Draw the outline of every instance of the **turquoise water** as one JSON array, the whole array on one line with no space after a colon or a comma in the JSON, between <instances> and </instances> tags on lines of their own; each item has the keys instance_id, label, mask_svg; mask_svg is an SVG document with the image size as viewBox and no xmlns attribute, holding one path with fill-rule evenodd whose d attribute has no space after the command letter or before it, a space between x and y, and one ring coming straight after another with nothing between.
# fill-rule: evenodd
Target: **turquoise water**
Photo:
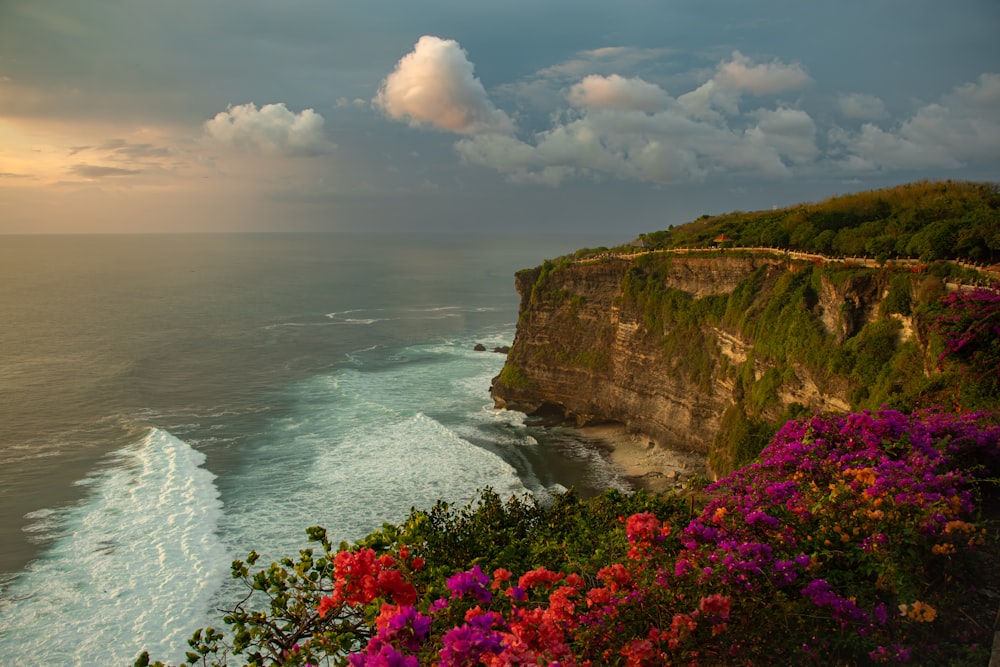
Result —
<instances>
[{"instance_id":1,"label":"turquoise water","mask_svg":"<svg viewBox=\"0 0 1000 667\"><path fill-rule=\"evenodd\" d=\"M503 355L472 350L511 344L517 315L513 272L580 247L614 243L608 239L309 235L249 236L0 237L0 458L0 652L4 664L128 664L144 648L160 659L180 660L191 630L219 620L211 610L227 603L228 562L255 549L271 559L298 553L308 525L325 525L335 540L360 538L386 521L401 522L412 507L470 500L481 487L544 497L573 485L585 495L624 483L594 450L568 431L531 425L519 413L495 411L488 394L490 380L502 367Z\"/></svg>"}]
</instances>

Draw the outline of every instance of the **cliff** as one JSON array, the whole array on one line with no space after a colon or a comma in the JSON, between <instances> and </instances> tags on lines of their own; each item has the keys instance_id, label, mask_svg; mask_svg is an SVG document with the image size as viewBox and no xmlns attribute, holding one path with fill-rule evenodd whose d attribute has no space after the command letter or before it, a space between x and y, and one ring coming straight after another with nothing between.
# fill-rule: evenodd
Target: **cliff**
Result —
<instances>
[{"instance_id":1,"label":"cliff","mask_svg":"<svg viewBox=\"0 0 1000 667\"><path fill-rule=\"evenodd\" d=\"M648 252L630 256L610 254L583 260L562 259L515 275L521 308L516 335L504 369L492 384L495 405L582 425L614 421L660 445L705 454L714 473L723 475L757 454L781 420L804 413L837 411L897 403L926 390L927 376L935 370L924 323L913 313L942 293L945 283L922 267L868 269L835 262L801 260L784 253L727 251L722 253Z\"/></svg>"}]
</instances>

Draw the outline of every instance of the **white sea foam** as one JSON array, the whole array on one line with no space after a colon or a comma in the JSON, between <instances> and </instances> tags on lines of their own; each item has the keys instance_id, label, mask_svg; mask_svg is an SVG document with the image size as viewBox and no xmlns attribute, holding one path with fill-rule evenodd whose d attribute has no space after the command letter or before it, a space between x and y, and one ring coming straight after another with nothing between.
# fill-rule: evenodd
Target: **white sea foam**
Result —
<instances>
[{"instance_id":1,"label":"white sea foam","mask_svg":"<svg viewBox=\"0 0 1000 667\"><path fill-rule=\"evenodd\" d=\"M318 327L323 327L332 326L336 323L330 322L285 322L269 325L263 327L264 330L273 330L279 328L295 328Z\"/></svg>"},{"instance_id":2,"label":"white sea foam","mask_svg":"<svg viewBox=\"0 0 1000 667\"><path fill-rule=\"evenodd\" d=\"M149 649L155 658L180 661L189 633L210 621L210 600L226 576L226 553L215 532L223 509L211 473L201 468L205 456L164 430L151 429L141 441L116 453L112 466L87 479L91 492L79 505L56 511L39 510L26 517L49 532L53 543L46 552L3 590L0 611L0 661L9 665L48 664L55 665L130 664L141 650Z\"/></svg>"},{"instance_id":3,"label":"white sea foam","mask_svg":"<svg viewBox=\"0 0 1000 667\"><path fill-rule=\"evenodd\" d=\"M345 310L326 313L325 317L336 323L353 324L371 324L404 320L436 320L450 318L460 318L465 313L474 313L495 312L499 309L492 307L437 306L415 308L408 307L395 310L383 308Z\"/></svg>"},{"instance_id":4,"label":"white sea foam","mask_svg":"<svg viewBox=\"0 0 1000 667\"><path fill-rule=\"evenodd\" d=\"M48 552L2 594L10 603L0 611L0 656L43 656L49 664L87 664L111 651L107 664L126 664L145 648L157 659L180 660L190 633L197 627L221 624L211 609L231 605L239 597L225 571L226 563L255 548L266 562L293 555L306 545L305 527L325 525L334 541L359 539L387 522L402 522L413 507L429 508L439 499L463 504L488 485L504 496L532 491L541 499L566 487L531 472L538 442L528 433L522 413L492 410L488 390L491 379L501 370L504 356L472 350L477 341L493 347L509 341L509 331L401 348L389 356L358 349L349 366L285 387L278 403L292 408L276 412L261 430L240 443L239 456L218 480L201 467L205 457L165 431L152 430L143 441L119 453L110 469L81 481L89 492L86 502L64 511L33 513L33 524L53 540ZM230 418L226 405L200 412ZM37 629L58 624L62 631L49 637ZM211 440L206 424L196 441L201 447ZM178 424L188 424L188 410L172 415Z\"/></svg>"},{"instance_id":5,"label":"white sea foam","mask_svg":"<svg viewBox=\"0 0 1000 667\"><path fill-rule=\"evenodd\" d=\"M274 423L256 451L246 451L247 467L240 472L240 488L223 486L227 507L224 532L242 540L230 545L238 554L254 549L272 558L293 554L304 545L304 528L312 524L326 525L335 541L359 539L386 522L401 522L413 507L430 507L439 499L460 503L472 499L479 489L489 485L505 495L527 492L515 469L496 453L474 443L485 438L479 428L493 424L493 416L485 410L490 378L499 371L503 357L473 351L471 340L407 347L395 353L387 365L342 368L330 375L310 378L290 389L299 408L291 415Z\"/></svg>"},{"instance_id":6,"label":"white sea foam","mask_svg":"<svg viewBox=\"0 0 1000 667\"><path fill-rule=\"evenodd\" d=\"M58 457L64 454L58 442L40 443L31 442L23 444L14 444L0 450L0 466L8 466L28 461Z\"/></svg>"},{"instance_id":7,"label":"white sea foam","mask_svg":"<svg viewBox=\"0 0 1000 667\"><path fill-rule=\"evenodd\" d=\"M342 522L346 519L362 533L380 525L383 520L401 521L412 507L430 507L439 499L460 503L471 499L479 488L489 484L505 494L525 491L513 468L494 454L473 445L433 418L419 412L410 416L401 415L348 432L341 441L328 443L328 450L311 469L308 486L329 499L324 512Z\"/></svg>"},{"instance_id":8,"label":"white sea foam","mask_svg":"<svg viewBox=\"0 0 1000 667\"><path fill-rule=\"evenodd\" d=\"M353 309L328 313L324 315L328 318L333 319L339 318L339 316L356 313L363 312L381 312L385 310L381 308L374 309Z\"/></svg>"}]
</instances>

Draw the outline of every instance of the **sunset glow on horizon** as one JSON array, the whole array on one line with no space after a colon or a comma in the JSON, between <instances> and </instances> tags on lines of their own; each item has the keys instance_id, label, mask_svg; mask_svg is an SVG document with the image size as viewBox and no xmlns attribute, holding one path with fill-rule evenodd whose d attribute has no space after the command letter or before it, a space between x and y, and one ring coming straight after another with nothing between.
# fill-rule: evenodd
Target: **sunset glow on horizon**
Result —
<instances>
[{"instance_id":1,"label":"sunset glow on horizon","mask_svg":"<svg viewBox=\"0 0 1000 667\"><path fill-rule=\"evenodd\" d=\"M196 231L452 230L496 227L596 232L616 224L625 236L691 220L701 214L784 205L919 179L996 180L1000 163L1000 7L988 2L855 3L817 9L788 3L680 2L653 8L640 3L453 6L440 2L388 11L360 5L303 0L279 7L264 2L122 6L102 0L85 6L65 0L45 4L16 0L0 7L0 233Z\"/></svg>"}]
</instances>

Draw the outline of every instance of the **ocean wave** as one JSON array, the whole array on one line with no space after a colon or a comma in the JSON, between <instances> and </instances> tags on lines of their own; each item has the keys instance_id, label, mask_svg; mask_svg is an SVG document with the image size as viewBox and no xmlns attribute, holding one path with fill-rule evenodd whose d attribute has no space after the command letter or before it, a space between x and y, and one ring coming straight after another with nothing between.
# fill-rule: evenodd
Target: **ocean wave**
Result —
<instances>
[{"instance_id":1,"label":"ocean wave","mask_svg":"<svg viewBox=\"0 0 1000 667\"><path fill-rule=\"evenodd\" d=\"M45 664L88 665L99 655L108 664L128 664L143 648L172 661L182 659L185 637L209 620L210 600L225 578L227 555L215 531L223 510L212 474L201 467L206 457L166 431L153 428L139 441L113 454L109 467L86 478L90 493L78 504L69 508L38 510L29 514L28 531L52 541L44 553L0 592L0 654L11 664ZM60 624L56 632L38 632L57 616Z\"/></svg>"}]
</instances>

